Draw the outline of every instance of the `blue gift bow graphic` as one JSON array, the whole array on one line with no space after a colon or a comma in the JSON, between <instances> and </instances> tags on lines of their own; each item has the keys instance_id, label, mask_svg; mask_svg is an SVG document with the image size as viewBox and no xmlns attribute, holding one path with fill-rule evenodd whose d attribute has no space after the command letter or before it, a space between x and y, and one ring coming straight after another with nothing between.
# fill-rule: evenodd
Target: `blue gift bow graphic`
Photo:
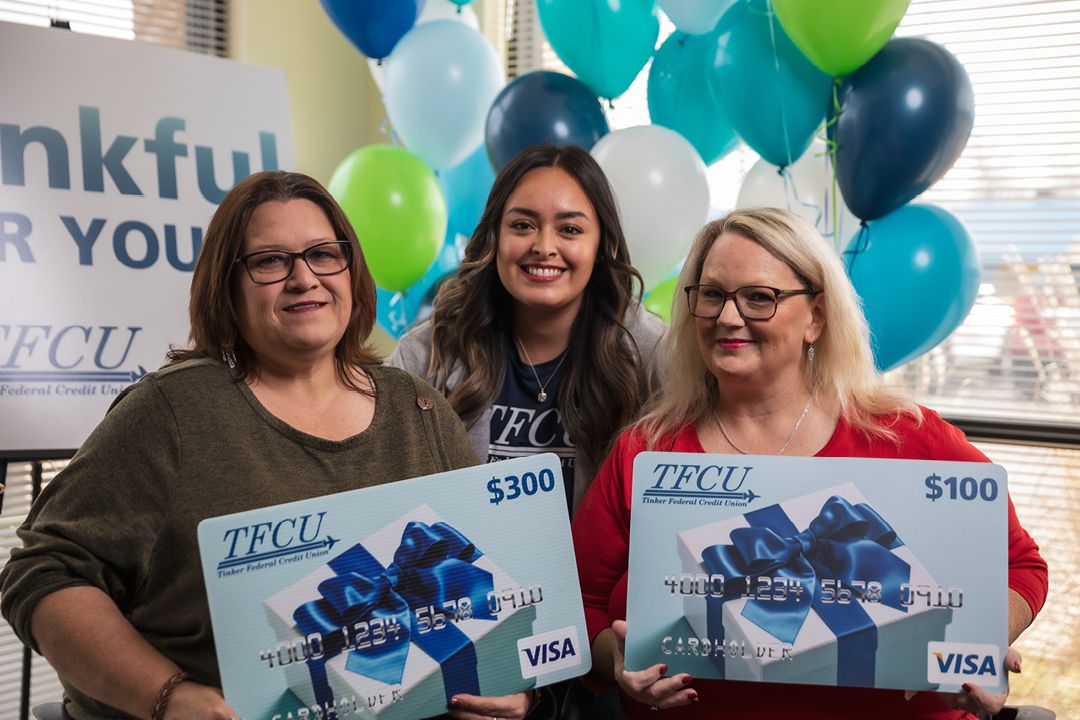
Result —
<instances>
[{"instance_id":1,"label":"blue gift bow graphic","mask_svg":"<svg viewBox=\"0 0 1080 720\"><path fill-rule=\"evenodd\" d=\"M907 608L900 604L900 586L910 579L910 565L890 551L903 545L890 525L867 503L854 505L840 496L831 496L806 530L800 533L778 504L744 514L749 527L730 531L731 545L713 545L702 551L702 563L709 572L725 576L725 596L706 598L706 623L709 636L723 642L722 603L755 589L738 580L744 577L770 576L801 583L806 592L805 598L788 592L784 600L748 600L741 614L785 644L793 643L812 607L838 639L838 685L874 687L877 629L857 598L847 604L823 602L818 587L821 579L835 579L850 589L853 580L881 582L881 602L906 613ZM724 675L724 654L714 655L715 666Z\"/></svg>"},{"instance_id":2,"label":"blue gift bow graphic","mask_svg":"<svg viewBox=\"0 0 1080 720\"><path fill-rule=\"evenodd\" d=\"M414 629L412 609L430 606L442 612L444 602L470 598L474 619L495 620L488 607L487 596L493 589L492 574L472 564L483 555L464 535L446 523L408 522L392 564L386 569L359 543L327 563L336 574L319 585L320 598L300 605L292 616L302 634L322 633L324 653L320 659L307 661L318 705L326 707L334 704L324 663L344 651L346 642L342 629L363 621L395 619L399 631L388 635L385 644L350 649L345 669L388 684L401 683L410 644L414 643L441 665L446 699L457 693L480 694L475 650L470 639L448 619L445 626L421 634Z\"/></svg>"}]
</instances>

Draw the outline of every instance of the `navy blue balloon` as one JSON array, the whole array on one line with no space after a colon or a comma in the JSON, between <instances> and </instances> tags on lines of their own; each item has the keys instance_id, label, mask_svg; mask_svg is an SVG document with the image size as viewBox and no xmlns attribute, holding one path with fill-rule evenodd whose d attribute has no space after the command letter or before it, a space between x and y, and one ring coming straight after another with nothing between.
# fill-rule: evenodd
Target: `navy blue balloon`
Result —
<instances>
[{"instance_id":1,"label":"navy blue balloon","mask_svg":"<svg viewBox=\"0 0 1080 720\"><path fill-rule=\"evenodd\" d=\"M514 79L500 92L488 113L485 136L488 155L492 166L497 171L519 152L531 145L549 143L561 146L576 145L588 151L610 129L596 94L579 80L552 71L538 71L526 74Z\"/></svg>"},{"instance_id":2,"label":"navy blue balloon","mask_svg":"<svg viewBox=\"0 0 1080 720\"><path fill-rule=\"evenodd\" d=\"M844 80L839 90L839 115L829 134L838 144L836 159L837 179L844 199L855 216L867 221L885 216L921 194L947 172L964 149L974 122L974 94L968 75L957 59L941 46L920 38L898 38L889 41L869 62Z\"/></svg>"},{"instance_id":3,"label":"navy blue balloon","mask_svg":"<svg viewBox=\"0 0 1080 720\"><path fill-rule=\"evenodd\" d=\"M398 41L412 28L424 6L426 0L320 0L322 7L336 26L356 48L369 58L379 59L387 57Z\"/></svg>"}]
</instances>

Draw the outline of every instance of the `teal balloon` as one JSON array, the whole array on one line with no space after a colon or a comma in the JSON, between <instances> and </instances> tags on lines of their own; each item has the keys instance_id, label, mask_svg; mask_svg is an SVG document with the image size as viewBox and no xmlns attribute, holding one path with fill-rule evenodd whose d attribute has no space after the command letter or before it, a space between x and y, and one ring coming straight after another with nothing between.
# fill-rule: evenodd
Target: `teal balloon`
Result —
<instances>
[{"instance_id":1,"label":"teal balloon","mask_svg":"<svg viewBox=\"0 0 1080 720\"><path fill-rule=\"evenodd\" d=\"M735 148L739 140L714 92L711 74L717 59L715 39L708 35L689 35L678 30L666 40L654 57L649 74L647 95L650 118L653 124L662 125L678 132L692 144L707 165L713 163Z\"/></svg>"},{"instance_id":2,"label":"teal balloon","mask_svg":"<svg viewBox=\"0 0 1080 720\"><path fill-rule=\"evenodd\" d=\"M659 23L654 0L536 0L542 27L555 53L577 77L601 97L614 98L625 92L653 53L659 33Z\"/></svg>"},{"instance_id":3,"label":"teal balloon","mask_svg":"<svg viewBox=\"0 0 1080 720\"><path fill-rule=\"evenodd\" d=\"M448 212L448 233L452 236L456 234L471 236L481 216L496 175L489 161L486 147L482 144L476 151L460 164L439 172L439 182L446 200Z\"/></svg>"},{"instance_id":4,"label":"teal balloon","mask_svg":"<svg viewBox=\"0 0 1080 720\"><path fill-rule=\"evenodd\" d=\"M981 277L977 253L970 235L958 218L938 206L919 204L905 206L870 224L845 253L849 276L861 299L871 332L875 363L883 371L897 367L927 352L940 343L962 323L975 302Z\"/></svg>"},{"instance_id":5,"label":"teal balloon","mask_svg":"<svg viewBox=\"0 0 1080 720\"><path fill-rule=\"evenodd\" d=\"M774 18L766 12L766 4L757 2L737 2L724 13L712 35L716 62L711 72L715 97L726 112L727 119L741 138L767 162L785 168L801 156L822 124L831 99L832 78L813 65L797 48Z\"/></svg>"}]
</instances>

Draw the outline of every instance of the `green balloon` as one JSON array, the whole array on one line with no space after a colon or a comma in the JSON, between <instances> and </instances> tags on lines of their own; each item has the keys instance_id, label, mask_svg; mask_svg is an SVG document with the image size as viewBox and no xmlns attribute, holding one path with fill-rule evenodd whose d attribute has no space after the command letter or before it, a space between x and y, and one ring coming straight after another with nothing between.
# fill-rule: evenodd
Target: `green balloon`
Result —
<instances>
[{"instance_id":1,"label":"green balloon","mask_svg":"<svg viewBox=\"0 0 1080 720\"><path fill-rule=\"evenodd\" d=\"M659 282L643 295L643 306L658 316L667 324L671 324L671 313L678 287L678 275L673 275Z\"/></svg>"},{"instance_id":2,"label":"green balloon","mask_svg":"<svg viewBox=\"0 0 1080 720\"><path fill-rule=\"evenodd\" d=\"M398 292L406 290L422 277L438 257L447 229L447 207L435 174L418 158L404 149L387 145L370 145L354 151L334 171L328 189L342 207L357 234L365 259L376 284L387 290Z\"/></svg>"},{"instance_id":3,"label":"green balloon","mask_svg":"<svg viewBox=\"0 0 1080 720\"><path fill-rule=\"evenodd\" d=\"M908 8L910 0L772 0L772 7L783 28L794 43L818 68L835 77L845 77L863 65L881 49L889 39Z\"/></svg>"}]
</instances>

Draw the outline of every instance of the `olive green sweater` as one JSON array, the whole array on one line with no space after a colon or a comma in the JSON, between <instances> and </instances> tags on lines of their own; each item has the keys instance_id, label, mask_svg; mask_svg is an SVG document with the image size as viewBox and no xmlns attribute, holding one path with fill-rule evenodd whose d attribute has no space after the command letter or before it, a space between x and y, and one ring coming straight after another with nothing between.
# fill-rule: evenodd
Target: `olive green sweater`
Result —
<instances>
[{"instance_id":1,"label":"olive green sweater","mask_svg":"<svg viewBox=\"0 0 1080 720\"><path fill-rule=\"evenodd\" d=\"M370 428L344 441L330 441L302 433L267 412L244 383L235 383L223 363L200 359L152 373L122 393L70 463L45 489L18 532L24 547L14 550L1 576L0 609L23 641L35 648L29 621L38 600L64 587L90 585L105 591L143 637L200 683L221 686L196 538L196 525L205 518L395 481L476 464L476 460L462 425L440 394L408 373L388 367L370 368L378 397ZM68 688L68 712L78 718L127 717Z\"/></svg>"}]
</instances>

